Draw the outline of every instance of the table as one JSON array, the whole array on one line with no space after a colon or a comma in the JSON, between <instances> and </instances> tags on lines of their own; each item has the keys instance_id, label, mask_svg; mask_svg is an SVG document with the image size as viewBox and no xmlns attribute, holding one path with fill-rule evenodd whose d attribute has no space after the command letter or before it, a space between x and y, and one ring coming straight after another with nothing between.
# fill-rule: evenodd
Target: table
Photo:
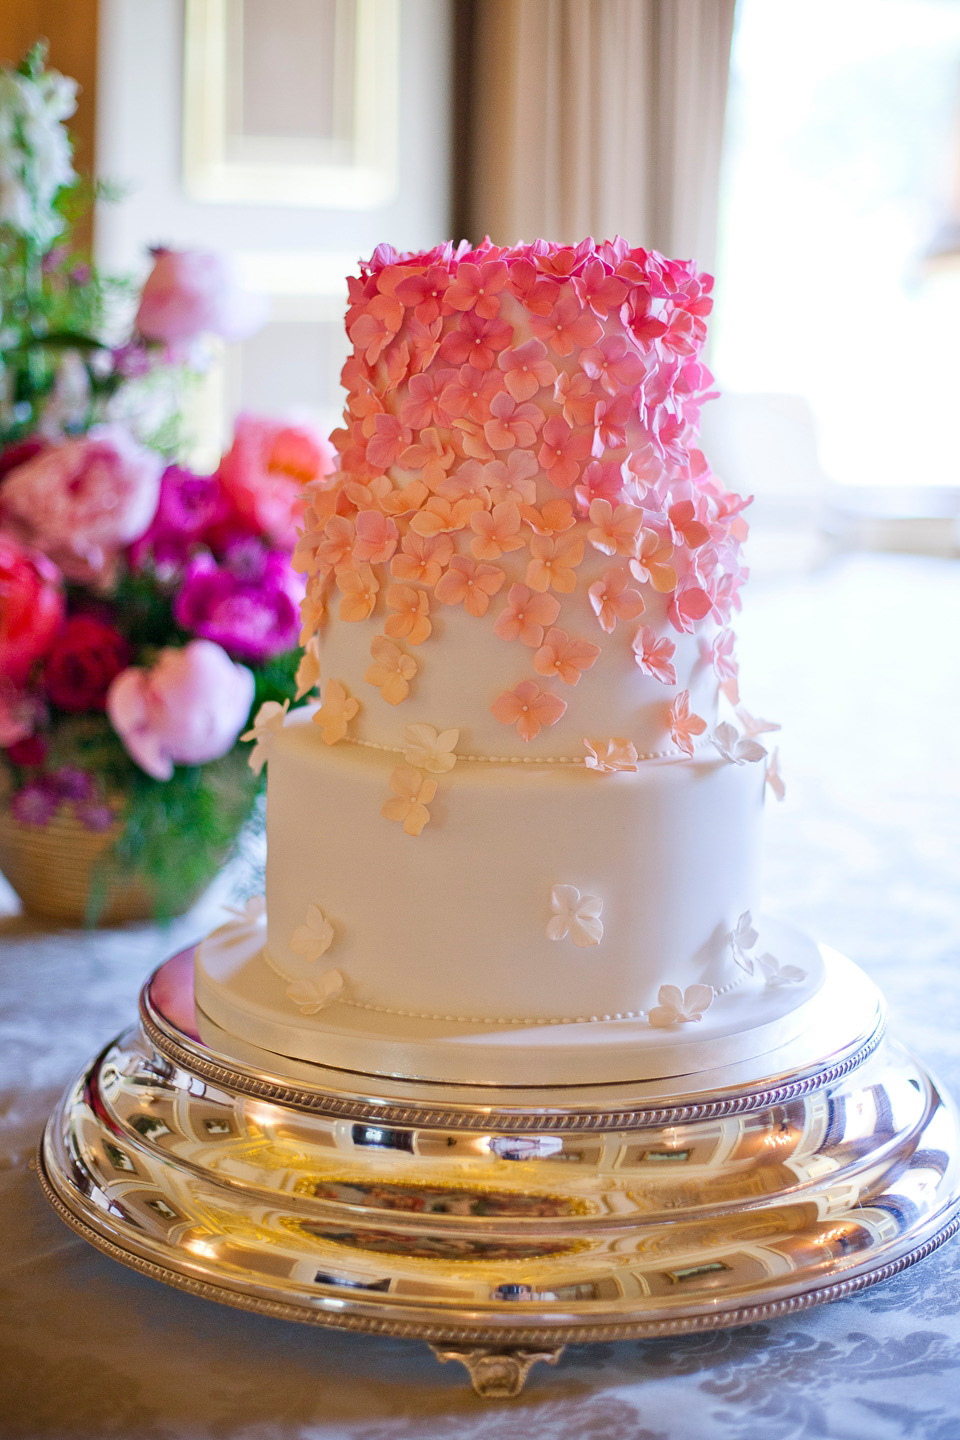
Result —
<instances>
[{"instance_id":1,"label":"table","mask_svg":"<svg viewBox=\"0 0 960 1440\"><path fill-rule=\"evenodd\" d=\"M225 897L250 879L234 869L192 913L167 928L143 926L90 934L48 929L17 915L11 895L0 896L0 1436L152 1440L560 1440L952 1440L960 1436L960 1244L955 1240L897 1279L848 1300L761 1325L669 1340L567 1348L556 1369L536 1367L520 1399L497 1406L474 1397L459 1366L440 1366L422 1344L315 1330L218 1306L163 1287L109 1260L73 1236L47 1207L29 1165L46 1115L69 1080L103 1043L132 1020L140 983L151 967L210 928ZM754 583L740 628L745 701L754 712L790 721L781 738L788 799L767 809L766 888L769 909L853 956L885 989L896 1034L920 1053L943 1082L960 1092L960 664L960 570L955 563L910 557L862 556L839 559L816 574Z\"/></svg>"}]
</instances>

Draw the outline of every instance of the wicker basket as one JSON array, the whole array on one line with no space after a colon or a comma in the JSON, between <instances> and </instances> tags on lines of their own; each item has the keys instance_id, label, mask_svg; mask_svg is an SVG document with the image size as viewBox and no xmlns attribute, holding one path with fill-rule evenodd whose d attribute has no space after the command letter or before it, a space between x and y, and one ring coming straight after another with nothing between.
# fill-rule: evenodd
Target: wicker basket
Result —
<instances>
[{"instance_id":1,"label":"wicker basket","mask_svg":"<svg viewBox=\"0 0 960 1440\"><path fill-rule=\"evenodd\" d=\"M76 819L68 807L64 806L44 826L27 826L20 823L6 807L0 807L0 870L18 895L27 913L68 925L84 925L93 867L119 836L123 825L119 818L107 831L93 832ZM150 918L154 910L154 896L145 881L135 875L107 884L105 903L96 916L97 925L111 925ZM182 898L182 910L188 910L206 887L213 875Z\"/></svg>"}]
</instances>

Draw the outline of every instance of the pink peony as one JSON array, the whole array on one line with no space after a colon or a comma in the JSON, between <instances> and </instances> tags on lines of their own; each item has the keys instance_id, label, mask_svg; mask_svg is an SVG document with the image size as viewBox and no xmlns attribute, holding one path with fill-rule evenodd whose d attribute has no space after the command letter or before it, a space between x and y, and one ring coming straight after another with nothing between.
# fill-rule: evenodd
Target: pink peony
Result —
<instances>
[{"instance_id":1,"label":"pink peony","mask_svg":"<svg viewBox=\"0 0 960 1440\"><path fill-rule=\"evenodd\" d=\"M144 771L160 781L172 778L174 764L197 765L219 758L232 748L247 719L254 696L254 677L246 667L234 663L220 646L208 640L194 640L181 649L165 648L151 669L132 667L122 672L111 684L106 701L107 714L129 754Z\"/></svg>"},{"instance_id":2,"label":"pink peony","mask_svg":"<svg viewBox=\"0 0 960 1440\"><path fill-rule=\"evenodd\" d=\"M336 467L336 453L329 441L308 426L288 424L242 413L236 420L233 442L221 460L220 477L223 487L239 515L255 532L264 534L279 547L292 550L305 503L303 492L305 486L332 474Z\"/></svg>"},{"instance_id":3,"label":"pink peony","mask_svg":"<svg viewBox=\"0 0 960 1440\"><path fill-rule=\"evenodd\" d=\"M159 248L154 251L154 266L143 287L135 323L136 331L145 338L177 349L207 333L235 340L251 334L263 323L265 312L263 299L241 290L228 260L215 252L181 251Z\"/></svg>"},{"instance_id":4,"label":"pink peony","mask_svg":"<svg viewBox=\"0 0 960 1440\"><path fill-rule=\"evenodd\" d=\"M26 541L50 555L70 580L108 582L119 550L145 533L157 509L162 461L158 455L142 447L121 426L105 425L92 428L87 435L53 446L9 472L0 484L0 519Z\"/></svg>"}]
</instances>

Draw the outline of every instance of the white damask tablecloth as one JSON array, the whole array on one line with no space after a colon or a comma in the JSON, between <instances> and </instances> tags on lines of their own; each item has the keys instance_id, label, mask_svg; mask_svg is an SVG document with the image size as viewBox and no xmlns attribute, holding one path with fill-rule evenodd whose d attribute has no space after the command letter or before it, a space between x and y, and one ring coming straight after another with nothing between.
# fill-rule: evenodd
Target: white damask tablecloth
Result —
<instances>
[{"instance_id":1,"label":"white damask tablecloth","mask_svg":"<svg viewBox=\"0 0 960 1440\"><path fill-rule=\"evenodd\" d=\"M517 1440L957 1440L960 1435L960 1240L895 1279L849 1300L762 1325L671 1340L568 1348L557 1368L535 1367L522 1398L497 1406L474 1398L460 1366L439 1366L424 1345L327 1332L247 1314L178 1293L116 1264L74 1237L47 1207L29 1165L45 1117L68 1081L103 1043L132 1020L141 979L156 963L203 932L219 909L217 895L169 929L143 927L93 934L46 930L16 915L13 899L0 893L0 1436L148 1440ZM781 738L788 799L767 811L767 907L859 960L886 991L896 1032L960 1093L960 565L899 556L845 559L814 577L753 584L740 629L745 702L756 712L790 721Z\"/></svg>"}]
</instances>

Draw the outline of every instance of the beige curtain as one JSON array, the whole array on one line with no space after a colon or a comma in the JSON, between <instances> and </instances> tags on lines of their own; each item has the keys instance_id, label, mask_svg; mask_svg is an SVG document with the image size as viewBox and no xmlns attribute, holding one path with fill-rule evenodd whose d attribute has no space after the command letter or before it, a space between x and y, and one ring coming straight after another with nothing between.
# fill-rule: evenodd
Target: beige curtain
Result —
<instances>
[{"instance_id":1,"label":"beige curtain","mask_svg":"<svg viewBox=\"0 0 960 1440\"><path fill-rule=\"evenodd\" d=\"M468 195L469 234L476 240L487 231L498 244L543 237L572 243L591 233L598 239L620 233L630 241L711 267L715 255L719 169L735 0L477 0L473 38L473 96Z\"/></svg>"}]
</instances>

